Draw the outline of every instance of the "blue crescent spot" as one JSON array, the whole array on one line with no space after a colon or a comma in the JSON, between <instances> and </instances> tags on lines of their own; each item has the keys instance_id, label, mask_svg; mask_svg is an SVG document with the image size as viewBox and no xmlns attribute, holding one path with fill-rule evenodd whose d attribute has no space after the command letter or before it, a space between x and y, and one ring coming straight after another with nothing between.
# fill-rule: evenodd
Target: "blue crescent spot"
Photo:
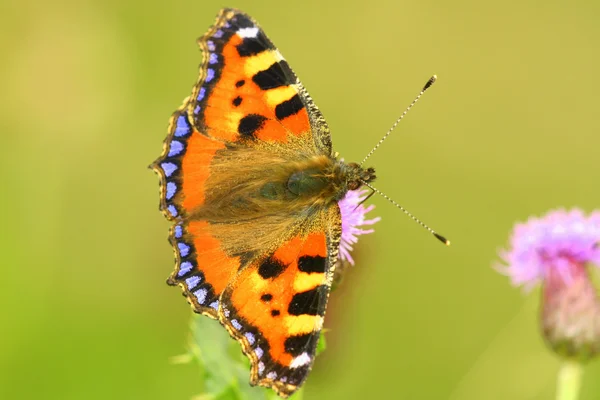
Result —
<instances>
[{"instance_id":1,"label":"blue crescent spot","mask_svg":"<svg viewBox=\"0 0 600 400\"><path fill-rule=\"evenodd\" d=\"M189 254L190 248L187 244L180 242L178 244L177 242L178 249L179 247L180 255L181 257L185 257Z\"/></svg>"},{"instance_id":2,"label":"blue crescent spot","mask_svg":"<svg viewBox=\"0 0 600 400\"><path fill-rule=\"evenodd\" d=\"M209 82L214 78L214 74L215 74L214 70L209 68L208 70L207 68L207 75L205 81L205 82Z\"/></svg>"},{"instance_id":3,"label":"blue crescent spot","mask_svg":"<svg viewBox=\"0 0 600 400\"><path fill-rule=\"evenodd\" d=\"M258 347L254 350L255 354L258 360L259 359L262 357L263 353L263 352L262 348Z\"/></svg>"},{"instance_id":4,"label":"blue crescent spot","mask_svg":"<svg viewBox=\"0 0 600 400\"><path fill-rule=\"evenodd\" d=\"M174 232L175 238L181 238L183 233L181 225L176 225L174 229Z\"/></svg>"},{"instance_id":5,"label":"blue crescent spot","mask_svg":"<svg viewBox=\"0 0 600 400\"><path fill-rule=\"evenodd\" d=\"M218 310L219 302L218 300L213 302L210 305L210 307L216 310Z\"/></svg>"},{"instance_id":6,"label":"blue crescent spot","mask_svg":"<svg viewBox=\"0 0 600 400\"><path fill-rule=\"evenodd\" d=\"M199 304L204 304L205 300L206 300L207 290L204 288L202 288L193 293L197 299Z\"/></svg>"},{"instance_id":7,"label":"blue crescent spot","mask_svg":"<svg viewBox=\"0 0 600 400\"><path fill-rule=\"evenodd\" d=\"M209 40L208 42L207 40L207 46L209 51L215 51L215 47L214 42Z\"/></svg>"},{"instance_id":8,"label":"blue crescent spot","mask_svg":"<svg viewBox=\"0 0 600 400\"><path fill-rule=\"evenodd\" d=\"M209 59L209 63L212 64L214 64L218 62L218 59L217 54L213 53L212 52Z\"/></svg>"},{"instance_id":9,"label":"blue crescent spot","mask_svg":"<svg viewBox=\"0 0 600 400\"><path fill-rule=\"evenodd\" d=\"M264 372L265 366L263 362L259 362L258 365L258 373L261 374Z\"/></svg>"},{"instance_id":10,"label":"blue crescent spot","mask_svg":"<svg viewBox=\"0 0 600 400\"><path fill-rule=\"evenodd\" d=\"M194 114L198 114L200 111L201 107L198 105L197 105L194 110Z\"/></svg>"},{"instance_id":11,"label":"blue crescent spot","mask_svg":"<svg viewBox=\"0 0 600 400\"><path fill-rule=\"evenodd\" d=\"M233 327L237 330L243 329L242 328L242 327L240 323L235 319L231 320L231 323Z\"/></svg>"},{"instance_id":12,"label":"blue crescent spot","mask_svg":"<svg viewBox=\"0 0 600 400\"><path fill-rule=\"evenodd\" d=\"M199 93L197 97L197 100L200 101L204 98L205 94L205 88L203 87L201 87Z\"/></svg>"},{"instance_id":13,"label":"blue crescent spot","mask_svg":"<svg viewBox=\"0 0 600 400\"><path fill-rule=\"evenodd\" d=\"M197 276L193 276L191 277L186 279L186 284L189 290L191 290L193 289L200 283L201 279Z\"/></svg>"},{"instance_id":14,"label":"blue crescent spot","mask_svg":"<svg viewBox=\"0 0 600 400\"><path fill-rule=\"evenodd\" d=\"M193 268L193 264L191 262L185 261L180 264L180 269L178 273L178 277L179 275L180 277L186 274Z\"/></svg>"},{"instance_id":15,"label":"blue crescent spot","mask_svg":"<svg viewBox=\"0 0 600 400\"><path fill-rule=\"evenodd\" d=\"M167 209L172 216L175 217L179 214L178 213L176 207L173 205L169 205L167 208Z\"/></svg>"},{"instance_id":16,"label":"blue crescent spot","mask_svg":"<svg viewBox=\"0 0 600 400\"><path fill-rule=\"evenodd\" d=\"M248 332L247 331L244 335L248 341L251 346L255 343L255 337L252 333Z\"/></svg>"},{"instance_id":17,"label":"blue crescent spot","mask_svg":"<svg viewBox=\"0 0 600 400\"><path fill-rule=\"evenodd\" d=\"M166 199L169 200L174 196L177 190L177 187L175 183L173 182L167 182L166 189Z\"/></svg>"},{"instance_id":18,"label":"blue crescent spot","mask_svg":"<svg viewBox=\"0 0 600 400\"><path fill-rule=\"evenodd\" d=\"M180 137L188 135L191 131L191 129L186 117L182 115L178 117L176 127L174 134L176 137Z\"/></svg>"},{"instance_id":19,"label":"blue crescent spot","mask_svg":"<svg viewBox=\"0 0 600 400\"><path fill-rule=\"evenodd\" d=\"M214 37L217 38L221 38L223 35L223 31L221 30L217 30L219 31L215 32Z\"/></svg>"},{"instance_id":20,"label":"blue crescent spot","mask_svg":"<svg viewBox=\"0 0 600 400\"><path fill-rule=\"evenodd\" d=\"M163 162L165 163L161 163L161 168L162 168L164 172L166 177L170 177L177 169L178 168L176 164L168 162Z\"/></svg>"},{"instance_id":21,"label":"blue crescent spot","mask_svg":"<svg viewBox=\"0 0 600 400\"><path fill-rule=\"evenodd\" d=\"M178 141L174 140L170 142L170 149L168 155L170 157L177 155L182 152L184 147L182 143Z\"/></svg>"}]
</instances>

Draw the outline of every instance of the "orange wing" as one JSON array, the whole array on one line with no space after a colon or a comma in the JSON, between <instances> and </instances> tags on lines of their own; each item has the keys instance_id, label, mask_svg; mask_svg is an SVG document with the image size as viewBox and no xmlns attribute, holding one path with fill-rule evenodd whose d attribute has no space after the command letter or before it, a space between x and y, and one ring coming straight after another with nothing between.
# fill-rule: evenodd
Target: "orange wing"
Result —
<instances>
[{"instance_id":1,"label":"orange wing","mask_svg":"<svg viewBox=\"0 0 600 400\"><path fill-rule=\"evenodd\" d=\"M198 41L203 53L199 82L195 87L187 110L197 130L213 138L229 142L244 139L256 139L270 141L286 142L290 135L312 134L324 154L331 154L329 130L324 119L283 57L254 20L236 9L223 9L218 15L216 24Z\"/></svg>"},{"instance_id":2,"label":"orange wing","mask_svg":"<svg viewBox=\"0 0 600 400\"><path fill-rule=\"evenodd\" d=\"M164 143L162 156L150 166L161 176L160 189L161 194L160 208L168 219L183 219L192 210L204 203L205 195L205 184L210 174L210 165L217 152L226 147L223 142L217 141L200 134L193 128L184 109L180 109L174 113L170 121L169 134Z\"/></svg>"},{"instance_id":3,"label":"orange wing","mask_svg":"<svg viewBox=\"0 0 600 400\"><path fill-rule=\"evenodd\" d=\"M232 336L241 342L244 353L252 360L251 383L273 388L280 396L285 397L294 393L305 380L314 362L316 348L322 327L337 258L341 228L339 209L336 204L325 212L320 228L300 233L286 242L270 255L254 260L239 273L222 294L219 317Z\"/></svg>"},{"instance_id":4,"label":"orange wing","mask_svg":"<svg viewBox=\"0 0 600 400\"><path fill-rule=\"evenodd\" d=\"M219 301L221 294L238 271L240 264L239 257L228 255L221 249L220 242L214 235L208 222L204 221L191 221L187 223L180 223L174 226L171 230L170 240L174 248L176 259L176 269L166 282L171 285L179 285L195 311L209 316L216 319L218 315Z\"/></svg>"},{"instance_id":5,"label":"orange wing","mask_svg":"<svg viewBox=\"0 0 600 400\"><path fill-rule=\"evenodd\" d=\"M236 273L240 263L238 258L231 257L221 250L219 242L214 236L209 223L205 221L190 221L186 217L190 212L205 203L206 182L210 175L210 165L217 152L225 147L225 143L214 140L195 131L188 118L184 107L172 115L169 130L169 134L165 142L162 156L151 165L160 176L160 208L167 218L177 223L171 228L170 241L174 249L176 261L175 270L168 280L171 285L180 285L195 311L217 318L218 298L229 281Z\"/></svg>"}]
</instances>

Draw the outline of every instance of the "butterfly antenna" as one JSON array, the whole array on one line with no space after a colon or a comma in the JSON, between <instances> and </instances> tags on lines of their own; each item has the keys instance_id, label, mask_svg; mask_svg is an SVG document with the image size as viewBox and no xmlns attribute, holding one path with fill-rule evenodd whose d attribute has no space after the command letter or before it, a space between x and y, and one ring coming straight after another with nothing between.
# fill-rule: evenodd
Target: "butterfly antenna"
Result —
<instances>
[{"instance_id":1,"label":"butterfly antenna","mask_svg":"<svg viewBox=\"0 0 600 400\"><path fill-rule=\"evenodd\" d=\"M365 157L360 164L362 165L378 148L382 143L392 132L408 112L419 100L428 88L432 86L437 79L437 75L433 75L427 82L422 89L418 95L402 114L398 118L384 136L380 140L376 145Z\"/></svg>"},{"instance_id":2,"label":"butterfly antenna","mask_svg":"<svg viewBox=\"0 0 600 400\"><path fill-rule=\"evenodd\" d=\"M364 181L361 182L371 189L373 193L377 193L390 202L411 218L414 221L420 225L436 237L441 242L448 246L450 245L450 241L443 236L439 234L432 229L412 214L407 210L392 199L377 189L372 186L368 183Z\"/></svg>"}]
</instances>

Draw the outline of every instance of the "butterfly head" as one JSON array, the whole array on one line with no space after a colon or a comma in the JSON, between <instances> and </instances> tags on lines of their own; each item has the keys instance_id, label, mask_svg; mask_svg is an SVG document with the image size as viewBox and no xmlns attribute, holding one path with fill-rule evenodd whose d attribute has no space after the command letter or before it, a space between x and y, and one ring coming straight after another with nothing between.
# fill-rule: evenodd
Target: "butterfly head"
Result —
<instances>
[{"instance_id":1,"label":"butterfly head","mask_svg":"<svg viewBox=\"0 0 600 400\"><path fill-rule=\"evenodd\" d=\"M375 172L374 168L364 168L356 163L349 163L344 165L345 169L346 185L347 190L356 190L360 188L364 183L368 183L373 182L376 178Z\"/></svg>"}]
</instances>

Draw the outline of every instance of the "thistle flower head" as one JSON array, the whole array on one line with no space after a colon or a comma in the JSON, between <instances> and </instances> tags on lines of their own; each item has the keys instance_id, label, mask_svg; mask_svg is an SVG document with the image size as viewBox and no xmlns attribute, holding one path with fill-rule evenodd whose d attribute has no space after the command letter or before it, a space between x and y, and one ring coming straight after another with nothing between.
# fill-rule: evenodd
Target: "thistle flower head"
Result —
<instances>
[{"instance_id":1,"label":"thistle flower head","mask_svg":"<svg viewBox=\"0 0 600 400\"><path fill-rule=\"evenodd\" d=\"M553 211L541 218L531 218L525 223L516 225L510 240L510 248L499 253L506 265L497 268L511 278L513 284L531 289L537 282L542 282L541 329L547 343L555 352L564 357L586 360L600 352L600 301L588 270L591 266L600 267L600 212L595 212L587 216L580 210L575 209L568 212L564 210Z\"/></svg>"},{"instance_id":2,"label":"thistle flower head","mask_svg":"<svg viewBox=\"0 0 600 400\"><path fill-rule=\"evenodd\" d=\"M581 210L574 209L568 212L564 210L551 211L542 218L531 217L526 223L520 223L516 225L511 236L509 249L500 251L500 256L507 265L498 268L511 278L512 283L516 286L524 286L529 289L546 278L551 272L557 274L568 284L572 278L570 268L573 263L582 264L590 263L600 267L600 212L595 212L586 217Z\"/></svg>"},{"instance_id":3,"label":"thistle flower head","mask_svg":"<svg viewBox=\"0 0 600 400\"><path fill-rule=\"evenodd\" d=\"M370 219L366 219L366 214L375 208L374 204L367 207L360 203L367 197L367 190L350 190L343 199L338 202L341 211L342 227L342 232L339 251L341 261L347 261L354 266L354 261L350 253L353 249L353 245L358 241L358 236L374 232L374 229L363 229L362 227L372 225L380 220L380 217Z\"/></svg>"}]
</instances>

